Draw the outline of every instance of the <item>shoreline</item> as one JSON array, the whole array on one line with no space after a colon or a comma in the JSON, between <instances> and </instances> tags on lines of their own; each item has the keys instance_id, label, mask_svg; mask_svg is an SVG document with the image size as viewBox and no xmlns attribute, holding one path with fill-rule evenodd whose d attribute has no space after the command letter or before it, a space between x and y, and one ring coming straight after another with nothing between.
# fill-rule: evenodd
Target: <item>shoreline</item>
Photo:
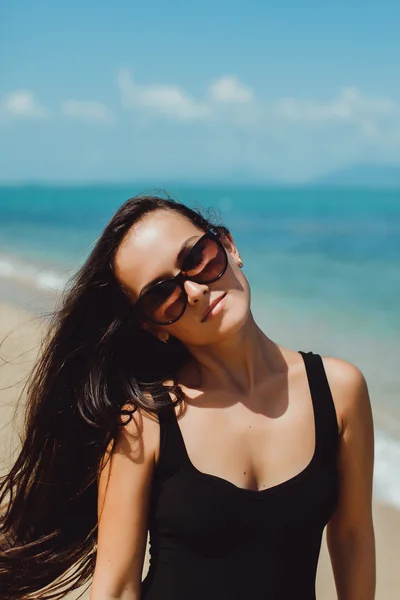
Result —
<instances>
[{"instance_id":1,"label":"shoreline","mask_svg":"<svg viewBox=\"0 0 400 600\"><path fill-rule=\"evenodd\" d=\"M0 425L0 451L6 465L10 464L11 451L16 449L16 428L18 422L12 423L16 401L22 391L24 382L40 347L40 339L46 328L46 315L54 309L54 295L34 293L29 287L13 282L5 294L3 288L0 292ZM375 500L373 506L377 556L377 589L376 600L396 600L400 588L400 573L397 566L400 559L400 510L393 506ZM332 570L324 534L317 574L317 600L335 600L336 596ZM143 575L148 571L148 552L146 552ZM76 597L76 592L67 597L71 600ZM82 598L88 600L89 591Z\"/></svg>"}]
</instances>

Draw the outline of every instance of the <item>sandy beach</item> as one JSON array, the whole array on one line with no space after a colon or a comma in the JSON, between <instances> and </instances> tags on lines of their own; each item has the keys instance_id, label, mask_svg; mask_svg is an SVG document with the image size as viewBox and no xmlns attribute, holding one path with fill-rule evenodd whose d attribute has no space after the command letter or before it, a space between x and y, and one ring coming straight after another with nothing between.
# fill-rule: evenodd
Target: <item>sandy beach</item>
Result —
<instances>
[{"instance_id":1,"label":"sandy beach","mask_svg":"<svg viewBox=\"0 0 400 600\"><path fill-rule=\"evenodd\" d=\"M13 304L8 301L0 304L0 339L2 343L0 349L1 364L0 369L0 450L2 469L12 460L12 452L18 448L18 439L16 433L17 422L11 423L16 402L23 388L24 382L38 351L41 337L46 327L46 320L35 317L19 304ZM400 597L400 571L398 567L400 563L400 512L393 507L375 503L374 508L374 515L377 555L377 600L394 600ZM317 582L317 600L333 600L337 598L326 544L324 539L318 571ZM146 556L143 575L148 569L148 556ZM69 596L70 600L79 594L76 593ZM88 599L89 595L88 591L82 598Z\"/></svg>"}]
</instances>

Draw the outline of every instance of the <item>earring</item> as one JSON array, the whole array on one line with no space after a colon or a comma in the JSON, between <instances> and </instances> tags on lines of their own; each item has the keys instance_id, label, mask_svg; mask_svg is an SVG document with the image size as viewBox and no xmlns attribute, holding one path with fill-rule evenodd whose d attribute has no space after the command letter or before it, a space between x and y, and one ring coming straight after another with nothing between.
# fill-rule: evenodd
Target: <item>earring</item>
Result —
<instances>
[{"instance_id":1,"label":"earring","mask_svg":"<svg viewBox=\"0 0 400 600\"><path fill-rule=\"evenodd\" d=\"M169 336L160 340L161 341L165 343L168 343L169 339Z\"/></svg>"},{"instance_id":2,"label":"earring","mask_svg":"<svg viewBox=\"0 0 400 600\"><path fill-rule=\"evenodd\" d=\"M243 266L243 262L239 254L239 259L237 265L238 263L239 268L242 268Z\"/></svg>"}]
</instances>

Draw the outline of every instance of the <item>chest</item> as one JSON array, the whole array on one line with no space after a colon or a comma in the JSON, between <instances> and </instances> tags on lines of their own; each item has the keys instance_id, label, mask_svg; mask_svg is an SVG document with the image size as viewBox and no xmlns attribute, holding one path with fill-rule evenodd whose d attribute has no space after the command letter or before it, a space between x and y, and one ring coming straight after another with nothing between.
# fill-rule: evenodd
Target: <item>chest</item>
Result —
<instances>
[{"instance_id":1,"label":"chest","mask_svg":"<svg viewBox=\"0 0 400 600\"><path fill-rule=\"evenodd\" d=\"M316 443L315 420L313 402L308 388L297 385L295 389L282 391L272 398L264 397L249 406L233 401L229 403L225 401L223 408L208 398L206 407L189 406L182 418L177 418L178 429L176 433L180 438L182 449L191 465L196 471L225 479L239 488L257 491L270 488L291 478L306 468L311 461L315 452Z\"/></svg>"},{"instance_id":2,"label":"chest","mask_svg":"<svg viewBox=\"0 0 400 600\"><path fill-rule=\"evenodd\" d=\"M338 478L335 464L315 460L308 468L289 480L265 490L258 491L238 488L226 480L191 470L187 465L164 480L156 482L153 490L150 514L150 529L156 540L163 538L187 543L190 548L205 552L230 552L239 547L269 544L271 546L287 543L289 537L291 546L298 539L304 550L304 544L313 531L321 532L330 519L337 505L338 491Z\"/></svg>"}]
</instances>

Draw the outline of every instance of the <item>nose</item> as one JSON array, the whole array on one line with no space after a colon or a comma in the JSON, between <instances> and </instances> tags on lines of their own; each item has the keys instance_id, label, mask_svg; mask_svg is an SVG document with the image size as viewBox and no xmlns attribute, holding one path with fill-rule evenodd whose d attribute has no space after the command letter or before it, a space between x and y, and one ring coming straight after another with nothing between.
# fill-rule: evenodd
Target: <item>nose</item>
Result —
<instances>
[{"instance_id":1,"label":"nose","mask_svg":"<svg viewBox=\"0 0 400 600\"><path fill-rule=\"evenodd\" d=\"M184 287L187 294L189 304L193 305L193 304L197 303L201 296L206 294L209 288L206 284L201 284L187 279L184 283Z\"/></svg>"}]
</instances>

